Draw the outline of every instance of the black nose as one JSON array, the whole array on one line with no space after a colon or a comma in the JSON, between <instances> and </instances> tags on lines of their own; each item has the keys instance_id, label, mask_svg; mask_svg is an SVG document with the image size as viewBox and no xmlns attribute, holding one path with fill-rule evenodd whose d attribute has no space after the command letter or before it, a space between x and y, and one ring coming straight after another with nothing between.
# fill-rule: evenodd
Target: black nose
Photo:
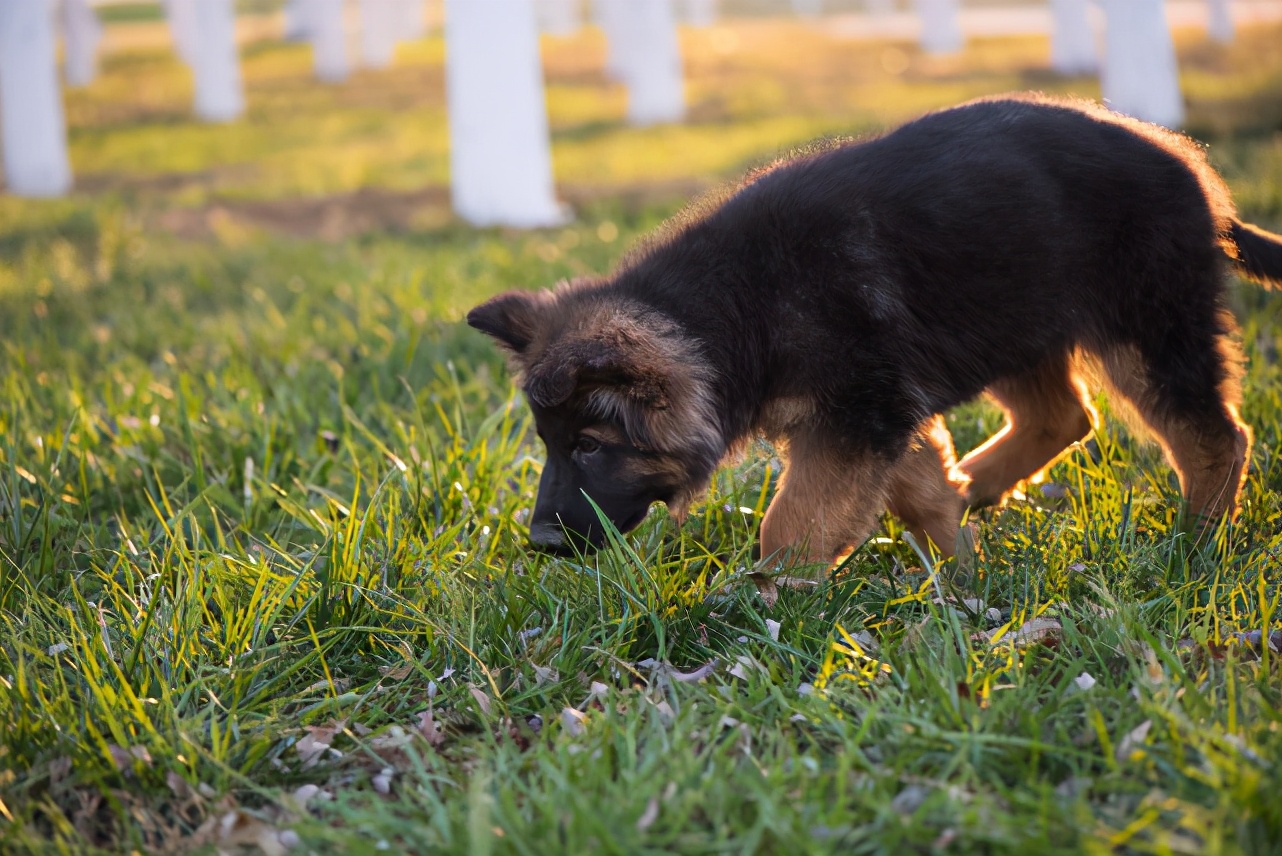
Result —
<instances>
[{"instance_id":1,"label":"black nose","mask_svg":"<svg viewBox=\"0 0 1282 856\"><path fill-rule=\"evenodd\" d=\"M572 556L594 552L600 546L590 537L585 537L577 533L569 532L559 523L533 523L530 528L530 543L537 550L561 556Z\"/></svg>"}]
</instances>

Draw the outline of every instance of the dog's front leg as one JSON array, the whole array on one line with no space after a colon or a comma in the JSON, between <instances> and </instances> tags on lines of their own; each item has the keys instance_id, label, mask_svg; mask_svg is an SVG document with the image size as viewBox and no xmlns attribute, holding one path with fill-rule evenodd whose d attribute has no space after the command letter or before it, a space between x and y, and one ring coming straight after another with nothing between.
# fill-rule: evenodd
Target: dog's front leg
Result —
<instances>
[{"instance_id":1,"label":"dog's front leg","mask_svg":"<svg viewBox=\"0 0 1282 856\"><path fill-rule=\"evenodd\" d=\"M830 563L853 546L860 544L873 530L886 507L890 480L889 467L871 455L856 455L841 452L825 437L815 432L789 438L784 472L778 491L765 515L761 529L761 557L768 563L792 564L805 563Z\"/></svg>"}]
</instances>

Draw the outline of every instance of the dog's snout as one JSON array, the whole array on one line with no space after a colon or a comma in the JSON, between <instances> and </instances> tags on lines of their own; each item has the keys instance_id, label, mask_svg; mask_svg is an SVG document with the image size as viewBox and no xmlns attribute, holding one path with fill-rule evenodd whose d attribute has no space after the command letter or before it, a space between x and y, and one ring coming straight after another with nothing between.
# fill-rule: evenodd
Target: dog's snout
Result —
<instances>
[{"instance_id":1,"label":"dog's snout","mask_svg":"<svg viewBox=\"0 0 1282 856\"><path fill-rule=\"evenodd\" d=\"M552 523L533 523L530 528L530 541L535 547L546 550L554 550L564 547L566 542L565 535L561 527Z\"/></svg>"}]
</instances>

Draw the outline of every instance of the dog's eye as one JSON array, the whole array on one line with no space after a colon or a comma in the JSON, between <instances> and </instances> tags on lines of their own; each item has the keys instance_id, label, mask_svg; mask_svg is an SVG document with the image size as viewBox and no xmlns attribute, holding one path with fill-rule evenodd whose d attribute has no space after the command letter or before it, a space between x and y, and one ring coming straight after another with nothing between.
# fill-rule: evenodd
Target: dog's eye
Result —
<instances>
[{"instance_id":1,"label":"dog's eye","mask_svg":"<svg viewBox=\"0 0 1282 856\"><path fill-rule=\"evenodd\" d=\"M593 454L601 448L601 443L596 439L586 435L582 435L577 439L574 449L576 453L587 455Z\"/></svg>"}]
</instances>

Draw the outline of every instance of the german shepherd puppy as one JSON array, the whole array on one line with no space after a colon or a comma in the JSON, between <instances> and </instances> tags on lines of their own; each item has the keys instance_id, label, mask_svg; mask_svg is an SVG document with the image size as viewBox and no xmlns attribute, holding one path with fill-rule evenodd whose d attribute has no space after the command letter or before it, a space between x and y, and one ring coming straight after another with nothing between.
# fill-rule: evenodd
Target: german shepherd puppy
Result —
<instances>
[{"instance_id":1,"label":"german shepherd puppy","mask_svg":"<svg viewBox=\"0 0 1282 856\"><path fill-rule=\"evenodd\" d=\"M982 100L927 115L880 137L832 145L750 175L724 202L691 215L625 258L611 277L562 283L555 291L506 293L472 310L466 320L508 350L548 452L529 533L534 545L553 550L600 546L604 533L588 497L623 532L636 526L656 500L680 517L722 460L758 433L776 442L787 468L761 527L761 555L785 562L828 562L869 536L886 508L950 553L966 507L1000 502L1017 484L1044 469L1095 426L1084 365L1130 405L1159 440L1179 477L1189 517L1199 526L1235 513L1252 437L1238 416L1241 352L1225 298L1228 268L1271 286L1282 286L1282 237L1239 222L1226 187L1195 142L1085 102L1018 96ZM985 392L1006 412L1006 427L958 463L940 413Z\"/></svg>"}]
</instances>

